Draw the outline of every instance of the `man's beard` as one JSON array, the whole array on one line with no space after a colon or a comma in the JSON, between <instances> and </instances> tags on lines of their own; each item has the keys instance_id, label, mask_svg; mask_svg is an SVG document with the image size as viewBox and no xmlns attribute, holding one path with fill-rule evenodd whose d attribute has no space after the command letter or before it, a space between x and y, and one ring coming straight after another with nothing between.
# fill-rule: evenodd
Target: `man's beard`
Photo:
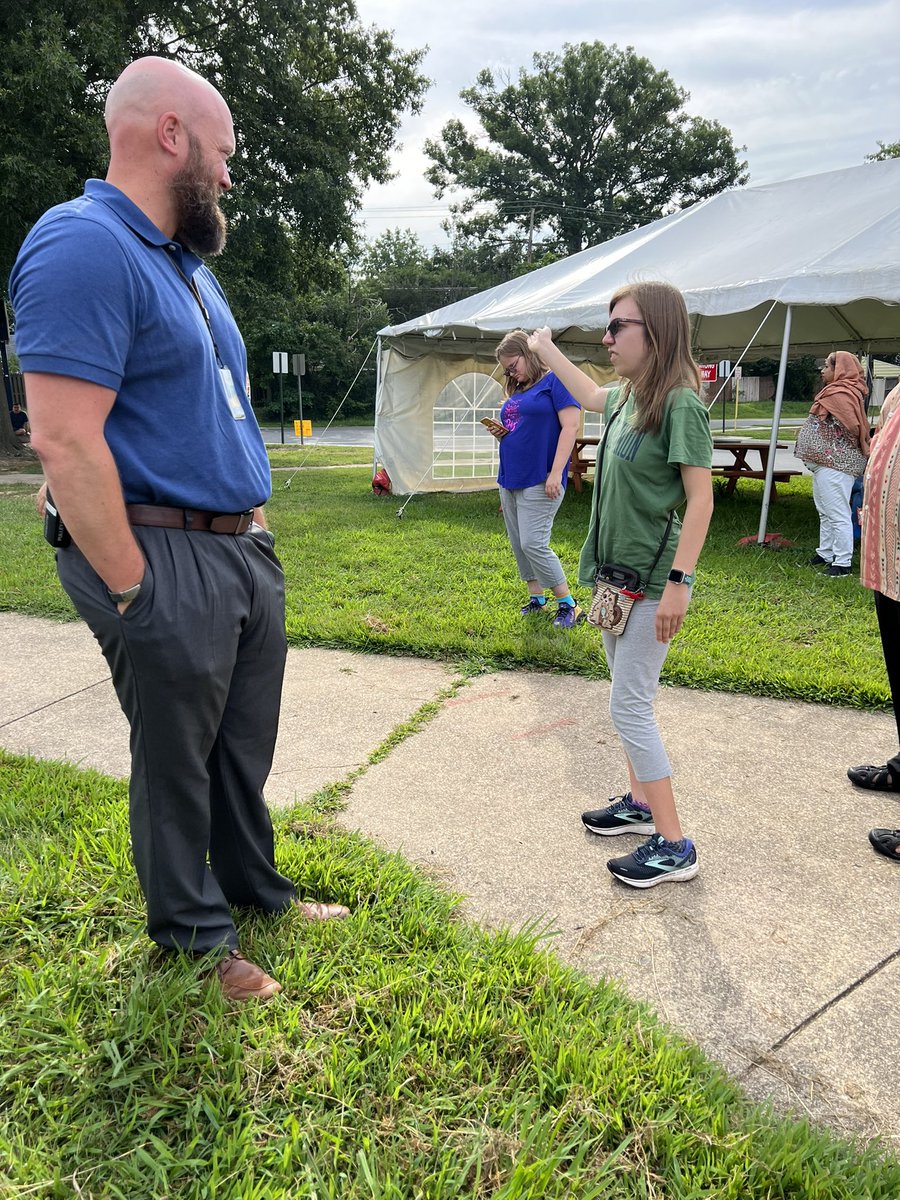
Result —
<instances>
[{"instance_id":1,"label":"man's beard","mask_svg":"<svg viewBox=\"0 0 900 1200\"><path fill-rule=\"evenodd\" d=\"M182 169L173 177L171 185L176 207L176 239L186 248L200 257L214 256L220 253L225 245L227 233L227 220L219 205L220 193L218 186L206 176L199 145L190 134L190 157Z\"/></svg>"}]
</instances>

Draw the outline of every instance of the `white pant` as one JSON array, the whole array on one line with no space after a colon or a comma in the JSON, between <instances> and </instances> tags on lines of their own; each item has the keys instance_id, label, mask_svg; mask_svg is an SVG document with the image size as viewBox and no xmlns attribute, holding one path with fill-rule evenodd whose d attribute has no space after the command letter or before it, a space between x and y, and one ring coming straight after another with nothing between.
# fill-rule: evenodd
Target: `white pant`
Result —
<instances>
[{"instance_id":1,"label":"white pant","mask_svg":"<svg viewBox=\"0 0 900 1200\"><path fill-rule=\"evenodd\" d=\"M813 498L820 520L820 542L816 552L821 558L837 566L851 566L853 550L853 530L849 502L854 480L852 475L830 468L813 464L810 468L813 476Z\"/></svg>"}]
</instances>

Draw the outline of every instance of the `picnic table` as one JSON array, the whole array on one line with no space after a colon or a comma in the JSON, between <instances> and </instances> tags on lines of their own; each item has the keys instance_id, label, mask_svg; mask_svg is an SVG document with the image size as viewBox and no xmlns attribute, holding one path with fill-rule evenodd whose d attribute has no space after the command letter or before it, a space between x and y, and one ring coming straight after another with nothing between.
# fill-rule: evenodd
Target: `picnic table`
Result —
<instances>
[{"instance_id":1,"label":"picnic table","mask_svg":"<svg viewBox=\"0 0 900 1200\"><path fill-rule=\"evenodd\" d=\"M765 479L769 460L770 446L769 440L737 437L715 436L713 440L714 450L725 450L731 453L733 461L725 465L713 465L712 475L723 477L728 480L725 490L726 495L732 495L740 479ZM777 467L773 472L770 499L776 499L776 483L787 483L792 477L803 474L800 469L785 469ZM789 442L777 441L775 449L787 449ZM756 459L747 460L749 452L755 452L759 460L759 466L755 466Z\"/></svg>"},{"instance_id":2,"label":"picnic table","mask_svg":"<svg viewBox=\"0 0 900 1200\"><path fill-rule=\"evenodd\" d=\"M712 475L727 478L725 494L732 495L740 479L765 479L769 459L770 445L767 440L761 439L721 436L713 436L713 449L729 451L733 460L725 465L713 465ZM598 446L601 439L596 436L579 436L575 441L571 455L568 474L576 491L582 491L584 475L595 466L595 455L585 454L585 448ZM787 483L792 477L803 474L800 469L784 469L776 467L772 477L771 499L776 499L776 483ZM785 449L789 446L788 442L778 441L775 449Z\"/></svg>"},{"instance_id":3,"label":"picnic table","mask_svg":"<svg viewBox=\"0 0 900 1200\"><path fill-rule=\"evenodd\" d=\"M595 456L585 456L584 448L588 446L598 446L601 440L599 436L581 436L576 438L570 459L568 474L576 491L581 492L583 485L583 478L587 471L595 466Z\"/></svg>"}]
</instances>

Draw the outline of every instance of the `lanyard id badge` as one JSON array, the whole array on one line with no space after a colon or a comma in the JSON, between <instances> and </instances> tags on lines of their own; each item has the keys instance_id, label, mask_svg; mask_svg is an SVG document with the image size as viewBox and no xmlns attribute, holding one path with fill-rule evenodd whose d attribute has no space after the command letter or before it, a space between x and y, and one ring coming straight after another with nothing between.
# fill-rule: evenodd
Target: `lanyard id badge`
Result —
<instances>
[{"instance_id":1,"label":"lanyard id badge","mask_svg":"<svg viewBox=\"0 0 900 1200\"><path fill-rule=\"evenodd\" d=\"M216 341L208 311L199 290L196 280L187 276L174 258L170 257L173 267L186 284L198 306L209 334L222 381L227 405L234 420L246 420L246 414L240 400L230 369L224 364Z\"/></svg>"},{"instance_id":2,"label":"lanyard id badge","mask_svg":"<svg viewBox=\"0 0 900 1200\"><path fill-rule=\"evenodd\" d=\"M219 370L223 383L227 405L232 416L236 420L246 420L246 415L237 392L230 369L223 365Z\"/></svg>"}]
</instances>

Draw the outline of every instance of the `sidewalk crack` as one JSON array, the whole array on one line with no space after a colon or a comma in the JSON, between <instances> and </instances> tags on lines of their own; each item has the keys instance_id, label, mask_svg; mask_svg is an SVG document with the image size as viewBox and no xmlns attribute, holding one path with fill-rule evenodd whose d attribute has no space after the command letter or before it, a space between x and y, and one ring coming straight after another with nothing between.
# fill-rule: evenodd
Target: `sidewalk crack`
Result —
<instances>
[{"instance_id":1,"label":"sidewalk crack","mask_svg":"<svg viewBox=\"0 0 900 1200\"><path fill-rule=\"evenodd\" d=\"M57 697L50 701L18 716L14 717L9 720L0 722L0 729L6 728L20 721L25 720L57 704L85 693L99 686L106 684L111 681L111 676L107 676L102 679L70 693Z\"/></svg>"},{"instance_id":2,"label":"sidewalk crack","mask_svg":"<svg viewBox=\"0 0 900 1200\"><path fill-rule=\"evenodd\" d=\"M763 1061L765 1057L778 1051L795 1036L807 1028L833 1007L875 976L900 957L900 947L889 954L857 979L852 982L789 1030L771 1045L765 1055L760 1055L749 1063L744 1074L764 1065Z\"/></svg>"},{"instance_id":3,"label":"sidewalk crack","mask_svg":"<svg viewBox=\"0 0 900 1200\"><path fill-rule=\"evenodd\" d=\"M434 698L426 701L409 717L395 726L367 757L365 761L346 775L343 779L326 785L311 796L308 802L315 810L322 814L338 812L345 808L354 783L370 769L388 757L394 748L429 724L460 691L471 683L473 675L461 672L447 685L439 690Z\"/></svg>"}]
</instances>

